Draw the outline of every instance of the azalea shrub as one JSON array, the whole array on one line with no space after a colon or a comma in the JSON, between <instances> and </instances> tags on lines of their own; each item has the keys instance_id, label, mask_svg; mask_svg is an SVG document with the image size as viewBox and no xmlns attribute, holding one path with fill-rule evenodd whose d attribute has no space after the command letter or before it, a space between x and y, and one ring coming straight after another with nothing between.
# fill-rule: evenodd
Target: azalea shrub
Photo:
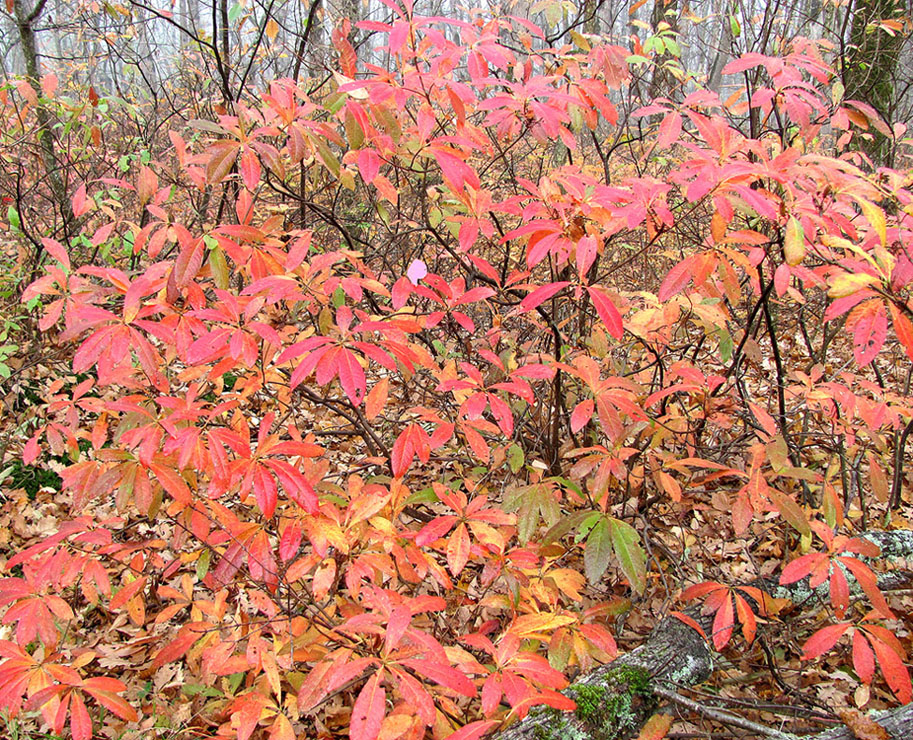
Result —
<instances>
[{"instance_id":1,"label":"azalea shrub","mask_svg":"<svg viewBox=\"0 0 913 740\"><path fill-rule=\"evenodd\" d=\"M617 656L620 620L664 599L700 600L714 616L713 647L754 639L760 620L795 619L752 584L761 575L829 588L828 596L793 629L807 640L799 658L853 663L860 681L910 701L904 639L877 579L878 548L856 535L868 522L909 505L893 457L913 413L909 391L913 217L909 170L875 168L856 147L863 136L900 136L863 103L844 100L821 47L796 38L776 57L749 54L728 64L726 99L687 76L668 98L639 98L652 69L651 52L575 33L565 46L549 47L541 30L521 18L476 16L473 21L418 17L407 4L387 2L393 21L355 24L382 37L387 68L358 60L345 24L332 35L339 67L317 91L281 78L217 118L170 129L170 148L78 185L70 201L79 236L42 239L44 270L23 296L45 338L69 352L69 370L47 379L42 404L31 407L23 462L58 469L62 490L39 493L58 519L54 529L7 556L1 588L0 707L9 722L28 717L76 740L166 726L213 738L479 738L540 705L569 711L568 678ZM705 531L741 544L775 569L698 574L683 561Z\"/></svg>"}]
</instances>

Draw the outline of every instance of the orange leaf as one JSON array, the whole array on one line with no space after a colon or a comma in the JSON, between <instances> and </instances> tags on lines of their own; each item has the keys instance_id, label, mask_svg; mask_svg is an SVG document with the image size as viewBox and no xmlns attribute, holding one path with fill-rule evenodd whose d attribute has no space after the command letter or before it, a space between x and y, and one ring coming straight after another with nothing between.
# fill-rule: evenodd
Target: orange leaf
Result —
<instances>
[{"instance_id":1,"label":"orange leaf","mask_svg":"<svg viewBox=\"0 0 913 740\"><path fill-rule=\"evenodd\" d=\"M131 599L136 595L142 591L146 584L147 578L143 576L120 589L111 600L108 607L113 611L121 608Z\"/></svg>"},{"instance_id":2,"label":"orange leaf","mask_svg":"<svg viewBox=\"0 0 913 740\"><path fill-rule=\"evenodd\" d=\"M651 716L643 726L637 740L661 740L665 737L673 722L673 717L666 714L658 713Z\"/></svg>"},{"instance_id":3,"label":"orange leaf","mask_svg":"<svg viewBox=\"0 0 913 740\"><path fill-rule=\"evenodd\" d=\"M466 565L468 561L470 553L470 540L468 531L465 522L460 522L448 539L446 554L448 566L454 576L458 576Z\"/></svg>"},{"instance_id":4,"label":"orange leaf","mask_svg":"<svg viewBox=\"0 0 913 740\"><path fill-rule=\"evenodd\" d=\"M365 416L370 421L377 417L387 402L389 383L388 378L383 378L372 387L365 399Z\"/></svg>"}]
</instances>

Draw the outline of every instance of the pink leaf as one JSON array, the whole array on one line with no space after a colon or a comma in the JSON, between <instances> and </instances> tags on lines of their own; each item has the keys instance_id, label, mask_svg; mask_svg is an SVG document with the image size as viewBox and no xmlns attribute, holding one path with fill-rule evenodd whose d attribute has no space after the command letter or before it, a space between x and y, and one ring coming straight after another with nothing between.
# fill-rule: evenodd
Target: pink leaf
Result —
<instances>
[{"instance_id":1,"label":"pink leaf","mask_svg":"<svg viewBox=\"0 0 913 740\"><path fill-rule=\"evenodd\" d=\"M693 258L689 257L680 262L669 271L661 285L657 297L660 302L665 302L683 290L691 278L691 273Z\"/></svg>"},{"instance_id":2,"label":"pink leaf","mask_svg":"<svg viewBox=\"0 0 913 740\"><path fill-rule=\"evenodd\" d=\"M407 276L412 285L418 285L420 281L428 275L428 270L426 264L420 258L412 261L407 271Z\"/></svg>"}]
</instances>

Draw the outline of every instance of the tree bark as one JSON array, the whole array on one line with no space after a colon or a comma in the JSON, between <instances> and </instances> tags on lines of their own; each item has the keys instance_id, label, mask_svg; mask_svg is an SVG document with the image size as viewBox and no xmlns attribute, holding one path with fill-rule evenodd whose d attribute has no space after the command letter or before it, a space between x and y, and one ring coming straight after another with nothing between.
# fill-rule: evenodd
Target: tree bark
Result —
<instances>
[{"instance_id":1,"label":"tree bark","mask_svg":"<svg viewBox=\"0 0 913 740\"><path fill-rule=\"evenodd\" d=\"M659 97L674 97L674 92L678 82L667 65L675 58L670 54L666 52L656 57L648 94L651 101ZM651 17L653 32L657 33L667 27L675 34L678 30L678 17L679 13L678 0L655 0Z\"/></svg>"},{"instance_id":2,"label":"tree bark","mask_svg":"<svg viewBox=\"0 0 913 740\"><path fill-rule=\"evenodd\" d=\"M895 102L895 77L904 40L903 32L898 31L891 35L883 29L870 27L874 23L883 20L901 20L905 14L905 5L897 0L857 0L853 17L850 35L852 50L843 70L846 98L859 100L870 105L890 124L893 117ZM887 163L890 159L892 141L874 129L871 138L862 145L875 164Z\"/></svg>"},{"instance_id":3,"label":"tree bark","mask_svg":"<svg viewBox=\"0 0 913 740\"><path fill-rule=\"evenodd\" d=\"M887 711L872 712L869 716L887 731L891 740L908 740L913 737L913 703ZM846 727L837 727L812 736L816 740L858 740L853 731Z\"/></svg>"},{"instance_id":4,"label":"tree bark","mask_svg":"<svg viewBox=\"0 0 913 740\"><path fill-rule=\"evenodd\" d=\"M626 740L635 735L660 704L657 689L666 691L685 686L694 686L708 679L714 670L714 654L707 641L694 629L679 618L667 617L657 625L644 644L583 676L562 692L577 702L576 712L562 712L548 708L536 708L523 720L507 728L495 736L496 740ZM865 533L861 535L881 547L880 560L898 561L913 557L913 532L907 531ZM775 581L760 580L750 584L777 598L789 598L799 607L820 591L826 599L827 584L814 591L808 587L808 578L786 586L779 586ZM913 704L884 713L871 715L887 729L891 740L909 740L913 735ZM908 571L890 571L879 577L879 585L884 591L908 586L913 575ZM691 607L684 613L699 624L706 634L711 634L714 615L701 615L699 607ZM823 740L852 740L853 735L844 728L836 728L814 736ZM771 736L784 737L785 733L771 729Z\"/></svg>"},{"instance_id":5,"label":"tree bark","mask_svg":"<svg viewBox=\"0 0 913 740\"><path fill-rule=\"evenodd\" d=\"M39 0L31 11L25 8L22 0L14 0L13 9L25 63L27 80L39 101L35 108L35 112L38 123L38 140L41 157L53 197L62 219L67 238L73 217L66 186L61 176L61 169L56 151L52 123L52 115L41 101L42 96L38 46L34 25L40 16L45 6L46 0Z\"/></svg>"}]
</instances>

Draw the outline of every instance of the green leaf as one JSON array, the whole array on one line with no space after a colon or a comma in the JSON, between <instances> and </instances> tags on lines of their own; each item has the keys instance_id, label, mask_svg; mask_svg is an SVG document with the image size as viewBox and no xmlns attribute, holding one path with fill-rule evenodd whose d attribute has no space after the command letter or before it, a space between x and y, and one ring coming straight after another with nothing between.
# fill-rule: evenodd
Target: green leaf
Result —
<instances>
[{"instance_id":1,"label":"green leaf","mask_svg":"<svg viewBox=\"0 0 913 740\"><path fill-rule=\"evenodd\" d=\"M646 573L646 556L639 542L639 535L633 527L623 521L611 519L611 541L622 571L636 593L642 593L645 587Z\"/></svg>"},{"instance_id":2,"label":"green leaf","mask_svg":"<svg viewBox=\"0 0 913 740\"><path fill-rule=\"evenodd\" d=\"M433 503L439 503L439 499L432 487L428 487L414 493L405 499L404 505L409 505Z\"/></svg>"},{"instance_id":3,"label":"green leaf","mask_svg":"<svg viewBox=\"0 0 913 740\"><path fill-rule=\"evenodd\" d=\"M563 486L573 491L576 495L582 499L586 499L587 498L580 486L576 483L564 477L557 476L552 479L559 483Z\"/></svg>"},{"instance_id":4,"label":"green leaf","mask_svg":"<svg viewBox=\"0 0 913 740\"><path fill-rule=\"evenodd\" d=\"M17 209L13 206L9 204L7 211L7 221L15 232L21 231L21 220Z\"/></svg>"},{"instance_id":5,"label":"green leaf","mask_svg":"<svg viewBox=\"0 0 913 740\"><path fill-rule=\"evenodd\" d=\"M578 544L584 540L590 531L600 519L602 516L601 512L591 511L584 516L579 526L575 540L575 544Z\"/></svg>"},{"instance_id":6,"label":"green leaf","mask_svg":"<svg viewBox=\"0 0 913 740\"><path fill-rule=\"evenodd\" d=\"M222 697L223 693L219 690L213 687L207 686L200 684L184 684L181 689L182 693L188 696L193 696L200 695L210 697Z\"/></svg>"},{"instance_id":7,"label":"green leaf","mask_svg":"<svg viewBox=\"0 0 913 740\"><path fill-rule=\"evenodd\" d=\"M347 139L351 149L360 149L364 141L364 133L360 124L351 111L347 110L345 114L344 123Z\"/></svg>"},{"instance_id":8,"label":"green leaf","mask_svg":"<svg viewBox=\"0 0 913 740\"><path fill-rule=\"evenodd\" d=\"M506 511L516 511L518 518L518 536L522 544L528 542L539 525L540 515L551 528L561 520L561 510L550 486L543 482L532 485L514 488L505 495L503 506Z\"/></svg>"},{"instance_id":9,"label":"green leaf","mask_svg":"<svg viewBox=\"0 0 913 740\"><path fill-rule=\"evenodd\" d=\"M229 286L229 270L227 262L222 249L216 244L210 253L211 272L217 287L223 290L227 290Z\"/></svg>"},{"instance_id":10,"label":"green leaf","mask_svg":"<svg viewBox=\"0 0 913 740\"><path fill-rule=\"evenodd\" d=\"M584 565L587 578L591 585L596 584L602 577L609 565L609 560L612 550L612 540L609 523L601 515L590 531L586 541L586 546L584 554Z\"/></svg>"},{"instance_id":11,"label":"green leaf","mask_svg":"<svg viewBox=\"0 0 913 740\"><path fill-rule=\"evenodd\" d=\"M523 466L525 459L522 448L518 444L513 444L508 448L507 455L508 462L511 472L516 474Z\"/></svg>"},{"instance_id":12,"label":"green leaf","mask_svg":"<svg viewBox=\"0 0 913 740\"><path fill-rule=\"evenodd\" d=\"M589 511L579 511L572 514L563 516L558 522L548 529L546 533L542 536L541 545L547 545L560 539L583 523L593 513Z\"/></svg>"},{"instance_id":13,"label":"green leaf","mask_svg":"<svg viewBox=\"0 0 913 740\"><path fill-rule=\"evenodd\" d=\"M768 495L771 502L787 522L801 534L807 536L811 535L811 529L806 515L803 509L792 497L773 488L768 488Z\"/></svg>"},{"instance_id":14,"label":"green leaf","mask_svg":"<svg viewBox=\"0 0 913 740\"><path fill-rule=\"evenodd\" d=\"M733 350L733 339L729 332L724 327L720 327L717 329L717 333L719 340L719 348L721 361L725 364L729 362L732 356Z\"/></svg>"},{"instance_id":15,"label":"green leaf","mask_svg":"<svg viewBox=\"0 0 913 740\"><path fill-rule=\"evenodd\" d=\"M196 562L196 573L198 580L202 581L208 573L210 564L210 552L207 548L200 555Z\"/></svg>"}]
</instances>

